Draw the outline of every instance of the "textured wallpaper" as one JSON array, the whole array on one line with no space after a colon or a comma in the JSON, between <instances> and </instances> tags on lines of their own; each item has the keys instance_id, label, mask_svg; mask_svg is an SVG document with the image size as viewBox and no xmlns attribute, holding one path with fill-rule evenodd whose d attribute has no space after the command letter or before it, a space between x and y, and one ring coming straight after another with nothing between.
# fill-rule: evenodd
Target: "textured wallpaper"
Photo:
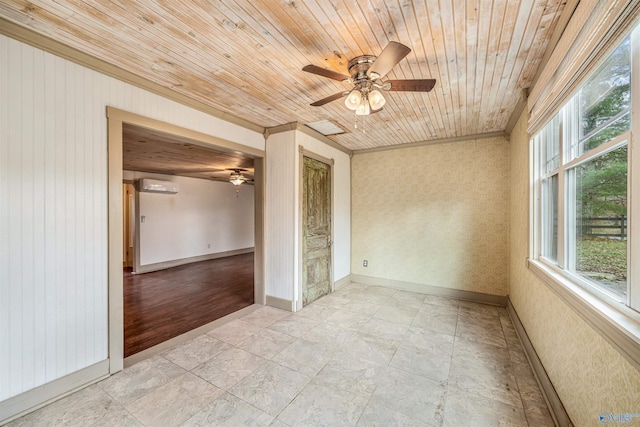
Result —
<instances>
[{"instance_id":1,"label":"textured wallpaper","mask_svg":"<svg viewBox=\"0 0 640 427\"><path fill-rule=\"evenodd\" d=\"M355 155L352 160L352 273L386 279L506 296L508 287L509 151L508 141L500 137L400 149ZM366 258L369 267L362 267Z\"/></svg>"},{"instance_id":2,"label":"textured wallpaper","mask_svg":"<svg viewBox=\"0 0 640 427\"><path fill-rule=\"evenodd\" d=\"M529 184L528 165L528 137L526 133L526 112L520 119L511 135L510 250L510 298L540 359L571 419L576 426L600 426L599 416L603 411L611 414L640 413L640 372L632 366L594 330L579 317L542 282L537 279L527 268L525 262L528 252L528 188ZM640 419L635 418L631 424L616 423L620 425L640 425Z\"/></svg>"}]
</instances>

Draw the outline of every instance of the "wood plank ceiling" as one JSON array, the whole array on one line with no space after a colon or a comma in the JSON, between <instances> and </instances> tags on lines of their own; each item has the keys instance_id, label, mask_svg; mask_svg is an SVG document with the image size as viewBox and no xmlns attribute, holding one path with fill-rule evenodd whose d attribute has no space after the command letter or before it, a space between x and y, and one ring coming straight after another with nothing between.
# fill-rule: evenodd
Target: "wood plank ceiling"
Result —
<instances>
[{"instance_id":1,"label":"wood plank ceiling","mask_svg":"<svg viewBox=\"0 0 640 427\"><path fill-rule=\"evenodd\" d=\"M229 182L232 169L236 169L247 179L246 184L253 185L254 171L254 161L236 152L217 150L193 140L149 129L128 124L123 124L123 169L126 170L174 175L225 182Z\"/></svg>"},{"instance_id":2,"label":"wood plank ceiling","mask_svg":"<svg viewBox=\"0 0 640 427\"><path fill-rule=\"evenodd\" d=\"M219 0L215 1L103 0L46 1L1 0L0 16L223 111L266 128L292 122L307 123L329 119L348 132L330 138L349 149L354 150L503 131L522 96L522 90L530 86L564 6L565 0L357 0ZM304 65L315 64L345 74L348 60L362 54L379 54L389 41L397 41L413 49L388 75L389 79L438 79L431 93L385 92L387 103L382 112L359 120L358 129L354 128L355 115L339 100L321 107L310 107L310 103L350 87L342 83L300 71Z\"/></svg>"}]
</instances>

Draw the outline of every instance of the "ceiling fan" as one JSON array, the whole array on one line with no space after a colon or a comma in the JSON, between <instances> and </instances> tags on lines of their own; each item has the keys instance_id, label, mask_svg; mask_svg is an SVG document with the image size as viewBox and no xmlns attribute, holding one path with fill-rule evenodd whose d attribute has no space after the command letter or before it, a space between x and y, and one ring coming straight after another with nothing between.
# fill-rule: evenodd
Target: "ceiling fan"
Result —
<instances>
[{"instance_id":1,"label":"ceiling fan","mask_svg":"<svg viewBox=\"0 0 640 427\"><path fill-rule=\"evenodd\" d=\"M349 109L354 110L357 115L366 115L378 112L382 109L386 101L380 90L387 91L403 91L426 92L431 91L436 83L435 79L384 80L385 76L412 50L403 44L390 41L377 58L373 55L361 55L350 60L348 66L350 77L337 72L314 65L307 65L301 70L314 74L329 78L353 85L353 88L347 91L340 92L310 104L312 106L321 106L346 96L345 104Z\"/></svg>"},{"instance_id":2,"label":"ceiling fan","mask_svg":"<svg viewBox=\"0 0 640 427\"><path fill-rule=\"evenodd\" d=\"M254 180L253 177L244 174L249 170L241 168L228 168L223 172L215 172L213 178L220 178L228 181L234 185L238 186L244 183L253 184ZM218 176L218 174L223 174L223 176Z\"/></svg>"}]
</instances>

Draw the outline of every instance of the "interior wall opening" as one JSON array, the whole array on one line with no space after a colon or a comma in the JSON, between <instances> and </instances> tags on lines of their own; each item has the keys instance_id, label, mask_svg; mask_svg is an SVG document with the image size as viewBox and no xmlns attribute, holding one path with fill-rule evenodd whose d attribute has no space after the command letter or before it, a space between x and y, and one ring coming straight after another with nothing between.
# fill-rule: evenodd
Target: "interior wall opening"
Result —
<instances>
[{"instance_id":1,"label":"interior wall opening","mask_svg":"<svg viewBox=\"0 0 640 427\"><path fill-rule=\"evenodd\" d=\"M109 132L110 229L109 288L110 308L110 371L116 372L124 367L124 359L147 349L160 348L162 343L182 335L254 303L264 304L262 236L263 186L262 151L114 109L108 108ZM171 192L144 189L144 179L170 184ZM119 183L116 195L116 179Z\"/></svg>"},{"instance_id":2,"label":"interior wall opening","mask_svg":"<svg viewBox=\"0 0 640 427\"><path fill-rule=\"evenodd\" d=\"M253 160L238 153L229 153L177 139L172 135L125 123L123 127L123 178L134 183L134 193L123 194L125 240L125 255L130 254L131 266L123 270L124 309L124 358L128 357L244 308L254 304L254 233Z\"/></svg>"}]
</instances>

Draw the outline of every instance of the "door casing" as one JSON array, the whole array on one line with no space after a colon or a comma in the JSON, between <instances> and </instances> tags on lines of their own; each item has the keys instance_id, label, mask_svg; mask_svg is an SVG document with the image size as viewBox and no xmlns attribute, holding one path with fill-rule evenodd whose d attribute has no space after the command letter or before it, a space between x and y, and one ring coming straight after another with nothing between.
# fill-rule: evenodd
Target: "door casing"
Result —
<instances>
[{"instance_id":1,"label":"door casing","mask_svg":"<svg viewBox=\"0 0 640 427\"><path fill-rule=\"evenodd\" d=\"M108 260L109 342L109 373L113 374L124 369L123 277L122 270L123 248L123 194L122 190L123 176L123 122L191 139L195 143L203 146L230 151L238 151L254 159L254 205L255 213L254 300L256 304L265 305L264 266L264 163L265 151L257 149L150 118L111 107L107 107L108 134Z\"/></svg>"}]
</instances>

